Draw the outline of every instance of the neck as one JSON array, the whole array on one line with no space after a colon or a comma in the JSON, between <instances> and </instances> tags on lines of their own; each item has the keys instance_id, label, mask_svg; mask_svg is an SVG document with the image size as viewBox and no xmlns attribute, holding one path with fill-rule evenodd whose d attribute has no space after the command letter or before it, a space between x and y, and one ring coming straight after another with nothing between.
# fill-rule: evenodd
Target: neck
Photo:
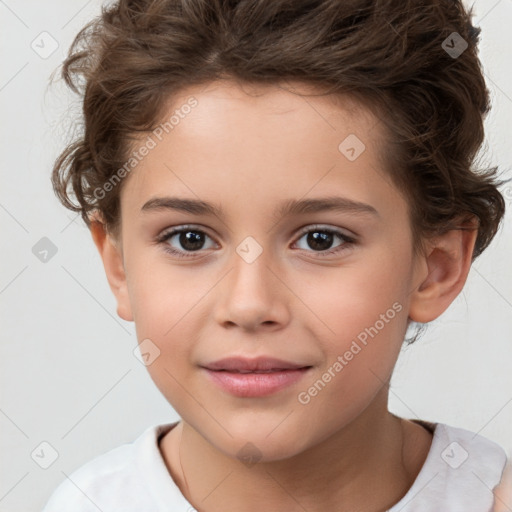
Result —
<instances>
[{"instance_id":1,"label":"neck","mask_svg":"<svg viewBox=\"0 0 512 512\"><path fill-rule=\"evenodd\" d=\"M187 500L200 512L252 511L285 509L293 512L335 510L377 511L387 509L399 501L409 489L421 468L430 448L431 436L423 427L394 416L384 407L373 406L368 408L354 421L320 443L290 458L247 466L218 450L186 422L181 422L164 437L161 448L170 473Z\"/></svg>"}]
</instances>

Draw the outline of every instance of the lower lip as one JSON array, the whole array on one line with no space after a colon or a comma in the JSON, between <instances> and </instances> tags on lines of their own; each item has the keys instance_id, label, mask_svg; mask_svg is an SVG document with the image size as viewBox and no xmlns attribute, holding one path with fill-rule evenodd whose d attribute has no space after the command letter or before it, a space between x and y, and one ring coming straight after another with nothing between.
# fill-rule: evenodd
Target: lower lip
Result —
<instances>
[{"instance_id":1,"label":"lower lip","mask_svg":"<svg viewBox=\"0 0 512 512\"><path fill-rule=\"evenodd\" d=\"M299 381L310 368L300 368L302 369L285 370L268 373L242 373L223 371L216 371L205 369L211 379L224 390L238 397L257 397L266 396L277 392Z\"/></svg>"}]
</instances>

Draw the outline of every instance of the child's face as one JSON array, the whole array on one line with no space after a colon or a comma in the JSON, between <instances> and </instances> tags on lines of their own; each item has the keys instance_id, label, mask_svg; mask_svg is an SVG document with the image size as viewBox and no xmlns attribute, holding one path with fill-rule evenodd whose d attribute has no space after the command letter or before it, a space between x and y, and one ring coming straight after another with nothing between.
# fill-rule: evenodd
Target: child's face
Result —
<instances>
[{"instance_id":1,"label":"child's face","mask_svg":"<svg viewBox=\"0 0 512 512\"><path fill-rule=\"evenodd\" d=\"M125 292L117 290L119 315L135 322L139 342L149 338L161 353L147 368L159 389L183 419L217 448L233 456L250 440L268 460L292 456L322 441L356 419L368 407L380 410L387 405L384 383L391 373L404 337L411 295L425 266L415 264L407 204L379 163L381 126L367 110L336 107L328 98L296 95L276 87L258 88L259 96L250 96L231 82L187 89L174 103L164 119L169 119L176 109L182 113L174 128L151 138L157 143L130 174L121 194L122 246L127 283ZM263 396L239 396L220 388L202 366L230 356L279 358L309 368L293 384ZM290 201L303 201L331 197L368 206L276 216L278 209ZM168 209L142 209L149 200L168 197L200 201L222 208L223 217ZM193 238L178 234L158 244L154 241L166 230L187 225ZM338 147L352 133L367 147L361 154L354 137ZM352 243L324 231L333 230L356 241ZM165 251L168 247L187 254L182 259ZM180 110L193 95L198 105Z\"/></svg>"}]
</instances>

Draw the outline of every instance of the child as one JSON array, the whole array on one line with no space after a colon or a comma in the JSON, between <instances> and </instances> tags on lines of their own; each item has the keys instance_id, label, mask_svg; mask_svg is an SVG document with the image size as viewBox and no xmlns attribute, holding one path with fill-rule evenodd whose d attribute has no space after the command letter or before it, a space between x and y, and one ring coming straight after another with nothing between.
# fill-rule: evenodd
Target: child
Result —
<instances>
[{"instance_id":1,"label":"child","mask_svg":"<svg viewBox=\"0 0 512 512\"><path fill-rule=\"evenodd\" d=\"M488 439L454 426L396 417L387 408L389 381L408 328L439 318L462 290L472 262L492 241L505 211L494 169L475 169L472 162L484 138L483 121L490 104L476 51L479 32L459 0L390 1L180 0L121 0L110 5L76 37L62 75L76 92L83 86L84 134L57 159L53 174L53 188L65 206L82 214L100 254L121 318L134 322L142 356L156 385L180 416L179 422L149 427L135 442L109 451L73 473L53 494L44 511L229 511L490 511L506 465L505 450Z\"/></svg>"}]
</instances>

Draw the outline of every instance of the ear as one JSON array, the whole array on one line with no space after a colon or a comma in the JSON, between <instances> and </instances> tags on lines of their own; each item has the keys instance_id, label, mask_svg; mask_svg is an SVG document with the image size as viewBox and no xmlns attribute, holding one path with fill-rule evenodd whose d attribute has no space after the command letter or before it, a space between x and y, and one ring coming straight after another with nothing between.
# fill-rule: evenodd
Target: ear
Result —
<instances>
[{"instance_id":1,"label":"ear","mask_svg":"<svg viewBox=\"0 0 512 512\"><path fill-rule=\"evenodd\" d=\"M427 250L423 255L418 256L419 260L416 270L414 282L419 283L412 293L409 311L409 318L415 322L424 323L430 322L440 316L448 307L461 291L466 281L472 262L472 256L478 231L475 221L468 221L459 229L452 229L443 234L431 239L427 243Z\"/></svg>"},{"instance_id":2,"label":"ear","mask_svg":"<svg viewBox=\"0 0 512 512\"><path fill-rule=\"evenodd\" d=\"M133 321L133 317L130 304L126 278L123 259L122 252L118 247L119 243L110 236L106 231L104 223L100 220L99 215L95 213L91 218L90 231L95 244L101 256L109 285L117 301L117 312L118 316L127 321Z\"/></svg>"}]
</instances>

